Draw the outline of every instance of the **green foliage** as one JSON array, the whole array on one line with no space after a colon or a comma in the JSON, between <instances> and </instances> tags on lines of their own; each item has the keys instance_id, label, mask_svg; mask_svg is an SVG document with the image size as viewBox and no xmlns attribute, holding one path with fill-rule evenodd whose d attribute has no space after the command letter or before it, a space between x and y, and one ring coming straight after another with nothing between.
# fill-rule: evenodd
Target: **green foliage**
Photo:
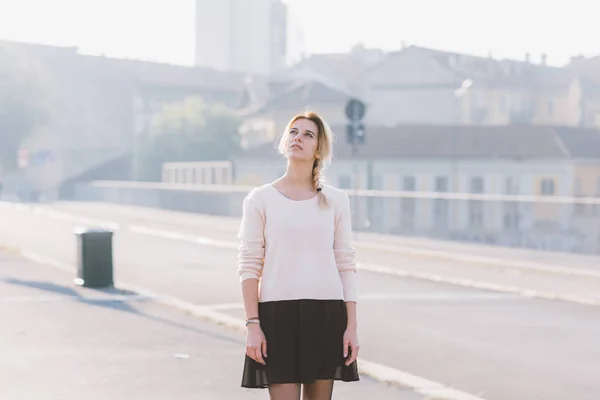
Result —
<instances>
[{"instance_id":1,"label":"green foliage","mask_svg":"<svg viewBox=\"0 0 600 400\"><path fill-rule=\"evenodd\" d=\"M139 140L137 151L136 179L152 181L160 181L163 162L213 161L226 159L240 150L240 143L238 131L240 122L232 111L222 106L207 106L201 98L191 97L181 103L167 106L157 115L148 135Z\"/></svg>"}]
</instances>

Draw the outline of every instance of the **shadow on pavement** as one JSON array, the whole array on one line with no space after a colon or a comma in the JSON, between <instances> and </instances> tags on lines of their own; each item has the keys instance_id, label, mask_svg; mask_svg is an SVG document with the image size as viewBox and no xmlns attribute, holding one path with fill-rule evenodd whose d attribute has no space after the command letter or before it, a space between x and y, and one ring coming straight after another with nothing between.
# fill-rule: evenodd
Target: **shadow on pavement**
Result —
<instances>
[{"instance_id":1,"label":"shadow on pavement","mask_svg":"<svg viewBox=\"0 0 600 400\"><path fill-rule=\"evenodd\" d=\"M6 279L0 279L0 281L7 284L31 288L63 296L67 299L94 306L116 310L118 311L131 313L149 320L200 334L211 336L228 342L237 343L243 343L243 341L229 336L194 327L164 318L151 315L132 305L131 302L147 301L152 302L152 298L144 297L140 298L135 292L114 288L98 289L86 288L90 290L106 296L102 297L89 297L83 296L76 290L70 287L43 281L27 280L10 278ZM132 299L127 299L128 295Z\"/></svg>"}]
</instances>

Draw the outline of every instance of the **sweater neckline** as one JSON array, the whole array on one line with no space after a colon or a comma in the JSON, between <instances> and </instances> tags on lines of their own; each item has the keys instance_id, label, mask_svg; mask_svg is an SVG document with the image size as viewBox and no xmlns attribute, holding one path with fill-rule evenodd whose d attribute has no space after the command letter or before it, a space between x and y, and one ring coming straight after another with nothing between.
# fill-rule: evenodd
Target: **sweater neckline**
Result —
<instances>
[{"instance_id":1,"label":"sweater neckline","mask_svg":"<svg viewBox=\"0 0 600 400\"><path fill-rule=\"evenodd\" d=\"M294 199L289 197L280 192L272 183L268 185L283 198L289 201L298 203L307 202L311 201L317 198L318 194L318 193L311 197L307 199Z\"/></svg>"}]
</instances>

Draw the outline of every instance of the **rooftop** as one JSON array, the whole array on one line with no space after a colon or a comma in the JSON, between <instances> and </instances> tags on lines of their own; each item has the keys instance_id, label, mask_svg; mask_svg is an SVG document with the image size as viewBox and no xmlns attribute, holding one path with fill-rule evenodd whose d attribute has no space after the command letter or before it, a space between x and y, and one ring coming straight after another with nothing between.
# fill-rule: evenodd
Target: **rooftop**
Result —
<instances>
[{"instance_id":1,"label":"rooftop","mask_svg":"<svg viewBox=\"0 0 600 400\"><path fill-rule=\"evenodd\" d=\"M600 159L600 130L560 127L519 125L499 126L462 126L450 127L444 126L403 125L394 127L367 127L365 144L359 147L358 157L371 158L398 158L403 157L426 158L444 158L448 157L471 158L517 158L524 159L547 158L561 159L576 158L589 158ZM334 144L334 158L348 158L350 154L350 147L345 141L345 127L332 127L336 136ZM281 158L274 149L274 144L269 143L246 151L241 157L258 159Z\"/></svg>"}]
</instances>

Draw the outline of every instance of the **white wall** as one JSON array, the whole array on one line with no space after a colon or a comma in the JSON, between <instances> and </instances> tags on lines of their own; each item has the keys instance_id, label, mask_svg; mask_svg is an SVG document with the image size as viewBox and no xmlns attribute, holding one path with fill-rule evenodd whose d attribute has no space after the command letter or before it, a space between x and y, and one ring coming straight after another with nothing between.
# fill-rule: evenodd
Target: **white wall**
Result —
<instances>
[{"instance_id":1,"label":"white wall","mask_svg":"<svg viewBox=\"0 0 600 400\"><path fill-rule=\"evenodd\" d=\"M196 65L210 67L222 70L228 70L231 66L231 45L232 38L231 33L232 25L231 14L232 0L196 0L195 19L195 30L196 34L195 47L195 55Z\"/></svg>"},{"instance_id":2,"label":"white wall","mask_svg":"<svg viewBox=\"0 0 600 400\"><path fill-rule=\"evenodd\" d=\"M269 74L274 66L274 53L276 49L273 40L273 32L272 7L276 0L196 0L196 65L212 67L219 69L254 74ZM282 62L286 61L283 55Z\"/></svg>"}]
</instances>

